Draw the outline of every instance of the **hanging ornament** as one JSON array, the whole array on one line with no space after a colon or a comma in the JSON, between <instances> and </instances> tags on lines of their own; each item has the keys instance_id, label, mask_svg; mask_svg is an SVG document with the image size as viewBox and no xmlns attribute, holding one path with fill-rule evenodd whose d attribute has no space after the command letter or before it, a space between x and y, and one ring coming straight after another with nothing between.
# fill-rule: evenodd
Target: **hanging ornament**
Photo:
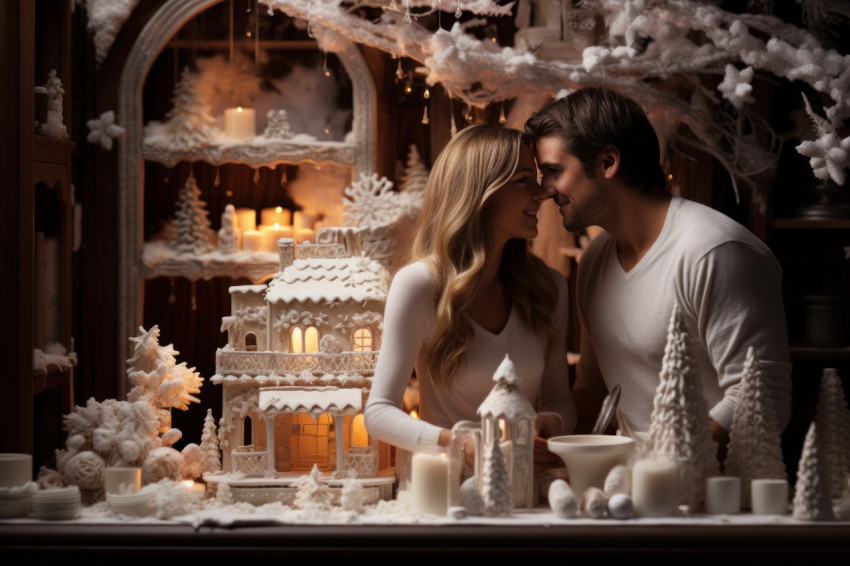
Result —
<instances>
[{"instance_id":1,"label":"hanging ornament","mask_svg":"<svg viewBox=\"0 0 850 566\"><path fill-rule=\"evenodd\" d=\"M457 129L456 125L453 111L452 110L451 114L450 133L452 137L457 133Z\"/></svg>"},{"instance_id":2,"label":"hanging ornament","mask_svg":"<svg viewBox=\"0 0 850 566\"><path fill-rule=\"evenodd\" d=\"M282 171L280 179L280 186L284 188L287 182L286 165L283 165L281 168Z\"/></svg>"},{"instance_id":3,"label":"hanging ornament","mask_svg":"<svg viewBox=\"0 0 850 566\"><path fill-rule=\"evenodd\" d=\"M429 88L426 87L423 93L423 98L427 100L430 98L430 92Z\"/></svg>"},{"instance_id":4,"label":"hanging ornament","mask_svg":"<svg viewBox=\"0 0 850 566\"><path fill-rule=\"evenodd\" d=\"M500 124L505 124L507 120L505 115L504 108L504 103L502 103L501 106L500 111L500 115L498 120Z\"/></svg>"},{"instance_id":5,"label":"hanging ornament","mask_svg":"<svg viewBox=\"0 0 850 566\"><path fill-rule=\"evenodd\" d=\"M193 311L197 310L196 291L196 281L192 279L191 286L191 310Z\"/></svg>"},{"instance_id":6,"label":"hanging ornament","mask_svg":"<svg viewBox=\"0 0 850 566\"><path fill-rule=\"evenodd\" d=\"M421 123L425 125L429 124L428 109L427 105L426 107L425 105L424 110L423 116L421 122Z\"/></svg>"},{"instance_id":7,"label":"hanging ornament","mask_svg":"<svg viewBox=\"0 0 850 566\"><path fill-rule=\"evenodd\" d=\"M175 289L175 282L173 277L169 277L170 285L170 294L168 298L168 303L171 304L175 304L176 302Z\"/></svg>"},{"instance_id":8,"label":"hanging ornament","mask_svg":"<svg viewBox=\"0 0 850 566\"><path fill-rule=\"evenodd\" d=\"M455 16L456 18L460 18L462 16L462 12L460 2L460 0L458 0L457 4L457 8L455 12Z\"/></svg>"},{"instance_id":9,"label":"hanging ornament","mask_svg":"<svg viewBox=\"0 0 850 566\"><path fill-rule=\"evenodd\" d=\"M220 166L216 166L216 172L214 180L214 187L216 187L220 186Z\"/></svg>"},{"instance_id":10,"label":"hanging ornament","mask_svg":"<svg viewBox=\"0 0 850 566\"><path fill-rule=\"evenodd\" d=\"M410 94L412 91L412 87L410 82L408 81L407 80L404 90L405 94Z\"/></svg>"},{"instance_id":11,"label":"hanging ornament","mask_svg":"<svg viewBox=\"0 0 850 566\"><path fill-rule=\"evenodd\" d=\"M403 18L404 23L409 25L411 23L410 6L410 2L409 0L405 0L405 4L406 8L404 19Z\"/></svg>"},{"instance_id":12,"label":"hanging ornament","mask_svg":"<svg viewBox=\"0 0 850 566\"><path fill-rule=\"evenodd\" d=\"M323 130L323 134L328 138L330 137L332 130L331 123L329 118Z\"/></svg>"},{"instance_id":13,"label":"hanging ornament","mask_svg":"<svg viewBox=\"0 0 850 566\"><path fill-rule=\"evenodd\" d=\"M323 72L325 77L331 77L331 73L327 65L327 52L324 52L323 59Z\"/></svg>"},{"instance_id":14,"label":"hanging ornament","mask_svg":"<svg viewBox=\"0 0 850 566\"><path fill-rule=\"evenodd\" d=\"M465 114L465 121L470 124L473 120L473 115L472 110L470 105L467 105L466 111Z\"/></svg>"},{"instance_id":15,"label":"hanging ornament","mask_svg":"<svg viewBox=\"0 0 850 566\"><path fill-rule=\"evenodd\" d=\"M404 72L402 66L401 58L399 56L398 63L396 72L396 76L397 80L400 80L404 78Z\"/></svg>"},{"instance_id":16,"label":"hanging ornament","mask_svg":"<svg viewBox=\"0 0 850 566\"><path fill-rule=\"evenodd\" d=\"M254 185L257 186L259 182L260 178L260 168L256 168L254 171L253 180Z\"/></svg>"}]
</instances>

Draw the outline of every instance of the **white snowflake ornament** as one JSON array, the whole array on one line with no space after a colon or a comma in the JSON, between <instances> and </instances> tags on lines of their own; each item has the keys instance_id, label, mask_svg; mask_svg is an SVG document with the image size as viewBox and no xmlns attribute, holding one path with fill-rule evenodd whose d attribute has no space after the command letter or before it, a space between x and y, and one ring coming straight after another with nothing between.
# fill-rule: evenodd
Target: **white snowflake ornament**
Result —
<instances>
[{"instance_id":1,"label":"white snowflake ornament","mask_svg":"<svg viewBox=\"0 0 850 566\"><path fill-rule=\"evenodd\" d=\"M746 103L753 103L754 101L752 94L753 89L751 83L754 71L752 67L748 67L740 71L733 65L727 64L725 70L725 75L723 81L719 84L717 88L722 94L725 99L729 100L734 107L740 111Z\"/></svg>"},{"instance_id":2,"label":"white snowflake ornament","mask_svg":"<svg viewBox=\"0 0 850 566\"><path fill-rule=\"evenodd\" d=\"M88 120L87 125L90 131L87 137L87 141L91 143L98 143L107 151L111 150L113 144L113 140L123 135L125 132L124 128L116 124L114 111L110 110L101 114L99 118Z\"/></svg>"},{"instance_id":3,"label":"white snowflake ornament","mask_svg":"<svg viewBox=\"0 0 850 566\"><path fill-rule=\"evenodd\" d=\"M842 139L834 132L830 132L814 140L806 140L796 147L799 153L810 158L810 164L816 177L822 180L827 180L831 179L836 183L843 186L846 178L846 170L850 165L850 136Z\"/></svg>"}]
</instances>

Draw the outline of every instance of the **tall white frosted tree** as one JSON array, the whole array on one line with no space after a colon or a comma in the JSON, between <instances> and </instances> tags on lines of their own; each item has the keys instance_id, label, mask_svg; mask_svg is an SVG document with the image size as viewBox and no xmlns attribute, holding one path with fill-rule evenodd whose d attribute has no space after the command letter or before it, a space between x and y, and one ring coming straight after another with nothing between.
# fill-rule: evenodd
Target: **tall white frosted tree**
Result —
<instances>
[{"instance_id":1,"label":"tall white frosted tree","mask_svg":"<svg viewBox=\"0 0 850 566\"><path fill-rule=\"evenodd\" d=\"M221 460L219 448L219 443L217 435L216 426L211 409L208 409L204 422L201 440L200 448L204 454L203 468L205 472L217 472L221 470Z\"/></svg>"},{"instance_id":2,"label":"tall white frosted tree","mask_svg":"<svg viewBox=\"0 0 850 566\"><path fill-rule=\"evenodd\" d=\"M197 90L196 79L185 67L172 97L173 108L168 112L165 127L168 137L168 145L174 149L199 147L208 144L217 134L214 118L210 107Z\"/></svg>"},{"instance_id":3,"label":"tall white frosted tree","mask_svg":"<svg viewBox=\"0 0 850 566\"><path fill-rule=\"evenodd\" d=\"M267 112L267 126L263 135L268 138L275 139L291 139L293 135L286 110L282 109L272 109Z\"/></svg>"},{"instance_id":4,"label":"tall white frosted tree","mask_svg":"<svg viewBox=\"0 0 850 566\"><path fill-rule=\"evenodd\" d=\"M429 176L429 171L422 162L421 158L415 145L411 144L408 153L404 176L400 189L402 192L424 192Z\"/></svg>"},{"instance_id":5,"label":"tall white frosted tree","mask_svg":"<svg viewBox=\"0 0 850 566\"><path fill-rule=\"evenodd\" d=\"M717 471L716 444L712 438L707 404L701 392L701 379L693 364L690 350L689 337L685 330L678 303L674 303L668 330L668 337L652 411L650 430L652 450L655 455L668 457L690 467L691 486L683 486L683 502L689 505L692 511L700 510L704 503L706 477Z\"/></svg>"},{"instance_id":6,"label":"tall white frosted tree","mask_svg":"<svg viewBox=\"0 0 850 566\"><path fill-rule=\"evenodd\" d=\"M176 238L171 244L172 248L179 254L199 255L209 252L213 247L212 243L214 236L208 216L205 202L200 199L201 192L197 185L195 178L190 174L179 194L179 198L176 204L177 208L174 223Z\"/></svg>"},{"instance_id":7,"label":"tall white frosted tree","mask_svg":"<svg viewBox=\"0 0 850 566\"><path fill-rule=\"evenodd\" d=\"M845 486L850 478L850 411L847 404L841 380L835 368L827 368L823 370L816 416L816 420L825 462L830 478L830 493L832 498L838 498L842 496Z\"/></svg>"},{"instance_id":8,"label":"tall white frosted tree","mask_svg":"<svg viewBox=\"0 0 850 566\"><path fill-rule=\"evenodd\" d=\"M819 440L819 431L816 421L812 421L807 433L798 468L792 514L794 518L802 520L819 521L834 520L834 515L830 494L830 481L822 447Z\"/></svg>"},{"instance_id":9,"label":"tall white frosted tree","mask_svg":"<svg viewBox=\"0 0 850 566\"><path fill-rule=\"evenodd\" d=\"M727 464L727 473L740 477L741 483L742 507L749 508L751 504L751 479L788 479L782 455L781 434L777 413L753 347L747 351L740 388L739 401L734 413L729 445Z\"/></svg>"},{"instance_id":10,"label":"tall white frosted tree","mask_svg":"<svg viewBox=\"0 0 850 566\"><path fill-rule=\"evenodd\" d=\"M203 378L192 368L188 368L185 362L177 364L175 357L178 353L172 345L160 346L158 339L161 332L155 324L149 331L139 327L140 335L129 339L135 343L133 355L128 361L128 379L133 386L128 395L128 402L146 401L156 410L159 420L160 431L168 434L171 427L170 408L186 410L191 402L200 402L192 395L199 393Z\"/></svg>"},{"instance_id":11,"label":"tall white frosted tree","mask_svg":"<svg viewBox=\"0 0 850 566\"><path fill-rule=\"evenodd\" d=\"M493 516L510 515L512 508L512 491L509 472L507 466L506 459L498 443L493 441L491 450L485 452L482 466L481 495L484 501L486 513Z\"/></svg>"}]
</instances>

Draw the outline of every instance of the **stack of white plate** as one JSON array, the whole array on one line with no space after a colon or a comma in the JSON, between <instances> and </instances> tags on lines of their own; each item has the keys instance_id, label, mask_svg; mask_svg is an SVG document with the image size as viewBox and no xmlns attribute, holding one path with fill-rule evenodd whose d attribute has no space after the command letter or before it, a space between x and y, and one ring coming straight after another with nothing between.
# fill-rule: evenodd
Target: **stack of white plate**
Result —
<instances>
[{"instance_id":1,"label":"stack of white plate","mask_svg":"<svg viewBox=\"0 0 850 566\"><path fill-rule=\"evenodd\" d=\"M0 487L0 518L10 518L25 517L29 515L31 506L31 496L33 491L37 490L37 485L33 482L29 482L19 487Z\"/></svg>"},{"instance_id":2,"label":"stack of white plate","mask_svg":"<svg viewBox=\"0 0 850 566\"><path fill-rule=\"evenodd\" d=\"M156 493L153 489L143 489L135 493L119 494L113 494L107 493L106 497L110 510L117 515L132 516L138 517L151 515L154 510L154 501Z\"/></svg>"},{"instance_id":3,"label":"stack of white plate","mask_svg":"<svg viewBox=\"0 0 850 566\"><path fill-rule=\"evenodd\" d=\"M45 520L63 520L72 519L76 517L82 508L80 492L78 486L63 487L49 488L37 491L32 496L32 509L33 515L37 518Z\"/></svg>"}]
</instances>

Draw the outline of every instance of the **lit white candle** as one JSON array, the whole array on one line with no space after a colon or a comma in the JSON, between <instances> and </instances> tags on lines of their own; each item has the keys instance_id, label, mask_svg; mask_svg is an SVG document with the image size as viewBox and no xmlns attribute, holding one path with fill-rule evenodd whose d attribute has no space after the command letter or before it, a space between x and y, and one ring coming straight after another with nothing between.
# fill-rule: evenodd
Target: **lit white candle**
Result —
<instances>
[{"instance_id":1,"label":"lit white candle","mask_svg":"<svg viewBox=\"0 0 850 566\"><path fill-rule=\"evenodd\" d=\"M256 136L255 121L255 109L238 107L234 108L225 109L224 116L225 134L230 138L242 140L255 137Z\"/></svg>"},{"instance_id":2,"label":"lit white candle","mask_svg":"<svg viewBox=\"0 0 850 566\"><path fill-rule=\"evenodd\" d=\"M238 208L235 210L237 219L237 226L240 233L249 230L256 230L256 212L254 209L246 208Z\"/></svg>"},{"instance_id":3,"label":"lit white candle","mask_svg":"<svg viewBox=\"0 0 850 566\"><path fill-rule=\"evenodd\" d=\"M249 253L265 251L265 235L263 231L257 230L246 230L242 235L242 248L244 252L249 252Z\"/></svg>"},{"instance_id":4,"label":"lit white candle","mask_svg":"<svg viewBox=\"0 0 850 566\"><path fill-rule=\"evenodd\" d=\"M314 229L316 221L316 217L304 211L295 211L293 218L293 229L297 231L301 229Z\"/></svg>"},{"instance_id":5,"label":"lit white candle","mask_svg":"<svg viewBox=\"0 0 850 566\"><path fill-rule=\"evenodd\" d=\"M275 224L278 224L282 226L287 226L291 224L291 211L280 206L261 209L261 225L271 226Z\"/></svg>"},{"instance_id":6,"label":"lit white candle","mask_svg":"<svg viewBox=\"0 0 850 566\"><path fill-rule=\"evenodd\" d=\"M710 514L736 514L740 512L741 500L741 485L740 478L735 476L716 476L706 478L706 511Z\"/></svg>"},{"instance_id":7,"label":"lit white candle","mask_svg":"<svg viewBox=\"0 0 850 566\"><path fill-rule=\"evenodd\" d=\"M411 471L411 494L413 511L418 514L445 515L447 511L447 506L449 483L449 459L447 455L435 451L419 450L412 456Z\"/></svg>"},{"instance_id":8,"label":"lit white candle","mask_svg":"<svg viewBox=\"0 0 850 566\"><path fill-rule=\"evenodd\" d=\"M783 479L752 479L751 486L752 513L758 515L767 515L771 514L780 515L785 515L788 511L788 497L789 489L788 482Z\"/></svg>"},{"instance_id":9,"label":"lit white candle","mask_svg":"<svg viewBox=\"0 0 850 566\"><path fill-rule=\"evenodd\" d=\"M106 494L121 494L134 493L139 491L141 487L141 467L107 467L104 471L104 485Z\"/></svg>"},{"instance_id":10,"label":"lit white candle","mask_svg":"<svg viewBox=\"0 0 850 566\"><path fill-rule=\"evenodd\" d=\"M32 456L28 454L12 453L2 453L0 456L0 487L19 487L32 480Z\"/></svg>"},{"instance_id":11,"label":"lit white candle","mask_svg":"<svg viewBox=\"0 0 850 566\"><path fill-rule=\"evenodd\" d=\"M662 460L646 459L635 463L632 472L632 498L634 505L635 514L640 517L662 517L671 515L678 505L679 495L679 470L676 462L669 460Z\"/></svg>"},{"instance_id":12,"label":"lit white candle","mask_svg":"<svg viewBox=\"0 0 850 566\"><path fill-rule=\"evenodd\" d=\"M192 480L185 480L181 483L184 487L190 494L203 497L205 494L206 488L205 484L201 483L197 483Z\"/></svg>"},{"instance_id":13,"label":"lit white candle","mask_svg":"<svg viewBox=\"0 0 850 566\"><path fill-rule=\"evenodd\" d=\"M288 226L282 226L276 222L273 226L260 226L260 230L264 236L264 251L277 254L279 253L278 242L281 238L292 238L292 229Z\"/></svg>"}]
</instances>

